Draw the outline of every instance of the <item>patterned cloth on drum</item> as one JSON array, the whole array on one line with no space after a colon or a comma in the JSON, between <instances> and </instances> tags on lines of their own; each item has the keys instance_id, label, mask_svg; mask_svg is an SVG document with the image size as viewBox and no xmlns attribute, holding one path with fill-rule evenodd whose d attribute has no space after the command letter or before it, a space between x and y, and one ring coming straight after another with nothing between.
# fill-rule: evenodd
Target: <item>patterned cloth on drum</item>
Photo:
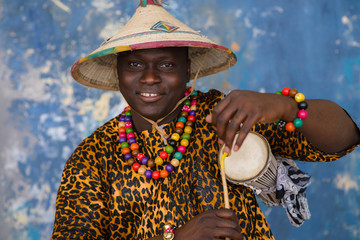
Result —
<instances>
[{"instance_id":1,"label":"patterned cloth on drum","mask_svg":"<svg viewBox=\"0 0 360 240\"><path fill-rule=\"evenodd\" d=\"M311 214L310 213L306 196L305 191L310 184L311 183L310 176L306 174L296 167L292 160L284 158L277 158L278 164L277 178L276 189L276 198L281 200L281 204L285 209L291 224L298 227L302 225L304 221L310 219Z\"/></svg>"}]
</instances>

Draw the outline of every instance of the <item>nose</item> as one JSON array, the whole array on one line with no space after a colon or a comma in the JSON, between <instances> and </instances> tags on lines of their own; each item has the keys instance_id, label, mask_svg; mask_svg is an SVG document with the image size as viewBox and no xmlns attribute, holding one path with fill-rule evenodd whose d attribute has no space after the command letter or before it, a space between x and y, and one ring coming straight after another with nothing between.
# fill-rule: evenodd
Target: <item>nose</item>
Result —
<instances>
[{"instance_id":1,"label":"nose","mask_svg":"<svg viewBox=\"0 0 360 240\"><path fill-rule=\"evenodd\" d=\"M144 73L141 79L142 82L149 85L152 85L160 82L160 78L157 70L152 68L148 68Z\"/></svg>"}]
</instances>

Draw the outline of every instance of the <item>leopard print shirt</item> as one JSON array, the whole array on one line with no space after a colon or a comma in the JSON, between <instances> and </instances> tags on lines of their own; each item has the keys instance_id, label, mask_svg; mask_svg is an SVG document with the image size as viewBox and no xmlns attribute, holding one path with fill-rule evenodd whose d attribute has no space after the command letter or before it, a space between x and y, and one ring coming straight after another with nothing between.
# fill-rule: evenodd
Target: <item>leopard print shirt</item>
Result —
<instances>
[{"instance_id":1,"label":"leopard print shirt","mask_svg":"<svg viewBox=\"0 0 360 240\"><path fill-rule=\"evenodd\" d=\"M222 99L222 92L211 90L207 93L199 93L195 125L189 145L179 166L165 179L152 180L135 172L124 160L119 142L118 131L119 117L114 118L98 129L78 146L67 162L64 169L56 203L56 216L52 239L145 239L163 234L163 224L170 219L178 229L196 215L207 210L223 208L223 192L219 168L217 162L218 149L217 136L214 130L205 120L205 116L212 112L214 106ZM318 150L311 144L297 131L290 133L273 124L267 124L257 123L252 130L259 133L267 138L274 155L305 161L333 161L351 151L352 149L336 154L327 154ZM249 239L274 239L269 226L259 206L252 190L246 187L228 184L230 207L236 212L243 234ZM164 143L159 133L155 129L136 134L141 151L154 159L164 147ZM169 136L173 132L175 121L165 125L163 129Z\"/></svg>"}]
</instances>

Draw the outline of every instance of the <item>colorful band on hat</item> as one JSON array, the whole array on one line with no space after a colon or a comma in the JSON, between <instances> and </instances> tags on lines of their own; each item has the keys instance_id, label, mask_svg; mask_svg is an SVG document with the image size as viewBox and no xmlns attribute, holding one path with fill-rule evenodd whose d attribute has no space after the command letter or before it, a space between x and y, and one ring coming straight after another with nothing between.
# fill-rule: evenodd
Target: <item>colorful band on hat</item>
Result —
<instances>
[{"instance_id":1,"label":"colorful band on hat","mask_svg":"<svg viewBox=\"0 0 360 240\"><path fill-rule=\"evenodd\" d=\"M188 55L191 62L191 72L190 77L192 80L206 53L206 58L202 68L199 73L199 77L210 75L227 69L236 63L236 55L229 49L213 42L175 18L162 7L160 0L141 0L136 12L125 26L113 36L100 45L101 46L89 55L77 61L72 67L71 72L74 79L86 86L109 90L119 90L116 67L117 59L116 53L141 49L169 47L188 47L189 51Z\"/></svg>"}]
</instances>

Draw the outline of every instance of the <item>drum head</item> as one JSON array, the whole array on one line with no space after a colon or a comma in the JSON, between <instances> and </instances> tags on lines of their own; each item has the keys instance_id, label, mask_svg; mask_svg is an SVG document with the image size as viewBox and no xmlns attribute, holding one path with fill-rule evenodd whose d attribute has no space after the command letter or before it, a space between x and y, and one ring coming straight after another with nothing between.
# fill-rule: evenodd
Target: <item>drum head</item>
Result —
<instances>
[{"instance_id":1,"label":"drum head","mask_svg":"<svg viewBox=\"0 0 360 240\"><path fill-rule=\"evenodd\" d=\"M257 178L266 169L269 155L269 146L266 140L262 135L252 132L250 132L245 139L240 149L236 152L232 151L230 156L225 159L225 174L228 179L240 183L245 183L253 180ZM223 153L224 145L220 148L219 155L219 160ZM232 147L234 149L235 140ZM236 140L238 135L237 133L235 138Z\"/></svg>"}]
</instances>

